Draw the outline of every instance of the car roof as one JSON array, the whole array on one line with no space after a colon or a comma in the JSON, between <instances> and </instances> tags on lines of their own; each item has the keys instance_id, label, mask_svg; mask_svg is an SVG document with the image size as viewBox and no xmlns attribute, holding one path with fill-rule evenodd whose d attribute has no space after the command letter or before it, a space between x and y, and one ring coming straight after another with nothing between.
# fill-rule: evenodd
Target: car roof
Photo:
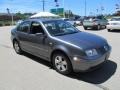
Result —
<instances>
[{"instance_id":1,"label":"car roof","mask_svg":"<svg viewBox=\"0 0 120 90\"><path fill-rule=\"evenodd\" d=\"M63 20L61 19L55 19L43 18L40 18L36 19L28 19L23 21L32 21L45 22L50 21L54 21Z\"/></svg>"}]
</instances>

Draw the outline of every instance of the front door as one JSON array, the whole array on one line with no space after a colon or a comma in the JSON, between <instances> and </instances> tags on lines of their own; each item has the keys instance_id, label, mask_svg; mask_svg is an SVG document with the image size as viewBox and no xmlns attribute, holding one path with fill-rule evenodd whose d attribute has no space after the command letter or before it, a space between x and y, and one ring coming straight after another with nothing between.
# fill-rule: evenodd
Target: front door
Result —
<instances>
[{"instance_id":1,"label":"front door","mask_svg":"<svg viewBox=\"0 0 120 90\"><path fill-rule=\"evenodd\" d=\"M30 47L31 53L45 57L48 57L48 50L49 52L48 47L48 39L46 33L45 34L44 30L39 22L32 22L31 25L30 31L28 37L28 42Z\"/></svg>"}]
</instances>

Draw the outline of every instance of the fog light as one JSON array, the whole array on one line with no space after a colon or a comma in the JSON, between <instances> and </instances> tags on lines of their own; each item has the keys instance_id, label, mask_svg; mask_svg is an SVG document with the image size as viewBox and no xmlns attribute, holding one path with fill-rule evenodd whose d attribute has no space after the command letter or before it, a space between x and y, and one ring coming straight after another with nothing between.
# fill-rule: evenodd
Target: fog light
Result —
<instances>
[{"instance_id":1,"label":"fog light","mask_svg":"<svg viewBox=\"0 0 120 90\"><path fill-rule=\"evenodd\" d=\"M80 58L75 56L74 58L73 56L73 60L77 63L80 63Z\"/></svg>"},{"instance_id":2,"label":"fog light","mask_svg":"<svg viewBox=\"0 0 120 90\"><path fill-rule=\"evenodd\" d=\"M73 56L73 60L76 61L80 61L80 59L79 58L75 56L74 58Z\"/></svg>"}]
</instances>

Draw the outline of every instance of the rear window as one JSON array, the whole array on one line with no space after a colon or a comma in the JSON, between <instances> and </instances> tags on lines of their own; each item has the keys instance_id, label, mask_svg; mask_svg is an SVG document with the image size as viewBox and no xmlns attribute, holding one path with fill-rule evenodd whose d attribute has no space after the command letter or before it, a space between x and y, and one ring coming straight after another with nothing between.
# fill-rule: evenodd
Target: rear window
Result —
<instances>
[{"instance_id":1,"label":"rear window","mask_svg":"<svg viewBox=\"0 0 120 90\"><path fill-rule=\"evenodd\" d=\"M94 18L87 18L83 21L93 21Z\"/></svg>"}]
</instances>

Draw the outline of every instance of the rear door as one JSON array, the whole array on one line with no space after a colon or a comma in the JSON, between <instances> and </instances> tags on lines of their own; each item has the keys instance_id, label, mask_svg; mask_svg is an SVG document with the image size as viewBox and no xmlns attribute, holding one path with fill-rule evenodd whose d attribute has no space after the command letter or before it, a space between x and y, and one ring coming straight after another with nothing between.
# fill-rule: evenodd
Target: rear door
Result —
<instances>
[{"instance_id":1,"label":"rear door","mask_svg":"<svg viewBox=\"0 0 120 90\"><path fill-rule=\"evenodd\" d=\"M26 21L22 23L17 27L17 36L22 49L25 50L29 50L28 38L28 34L30 29L30 22L28 21Z\"/></svg>"}]
</instances>

